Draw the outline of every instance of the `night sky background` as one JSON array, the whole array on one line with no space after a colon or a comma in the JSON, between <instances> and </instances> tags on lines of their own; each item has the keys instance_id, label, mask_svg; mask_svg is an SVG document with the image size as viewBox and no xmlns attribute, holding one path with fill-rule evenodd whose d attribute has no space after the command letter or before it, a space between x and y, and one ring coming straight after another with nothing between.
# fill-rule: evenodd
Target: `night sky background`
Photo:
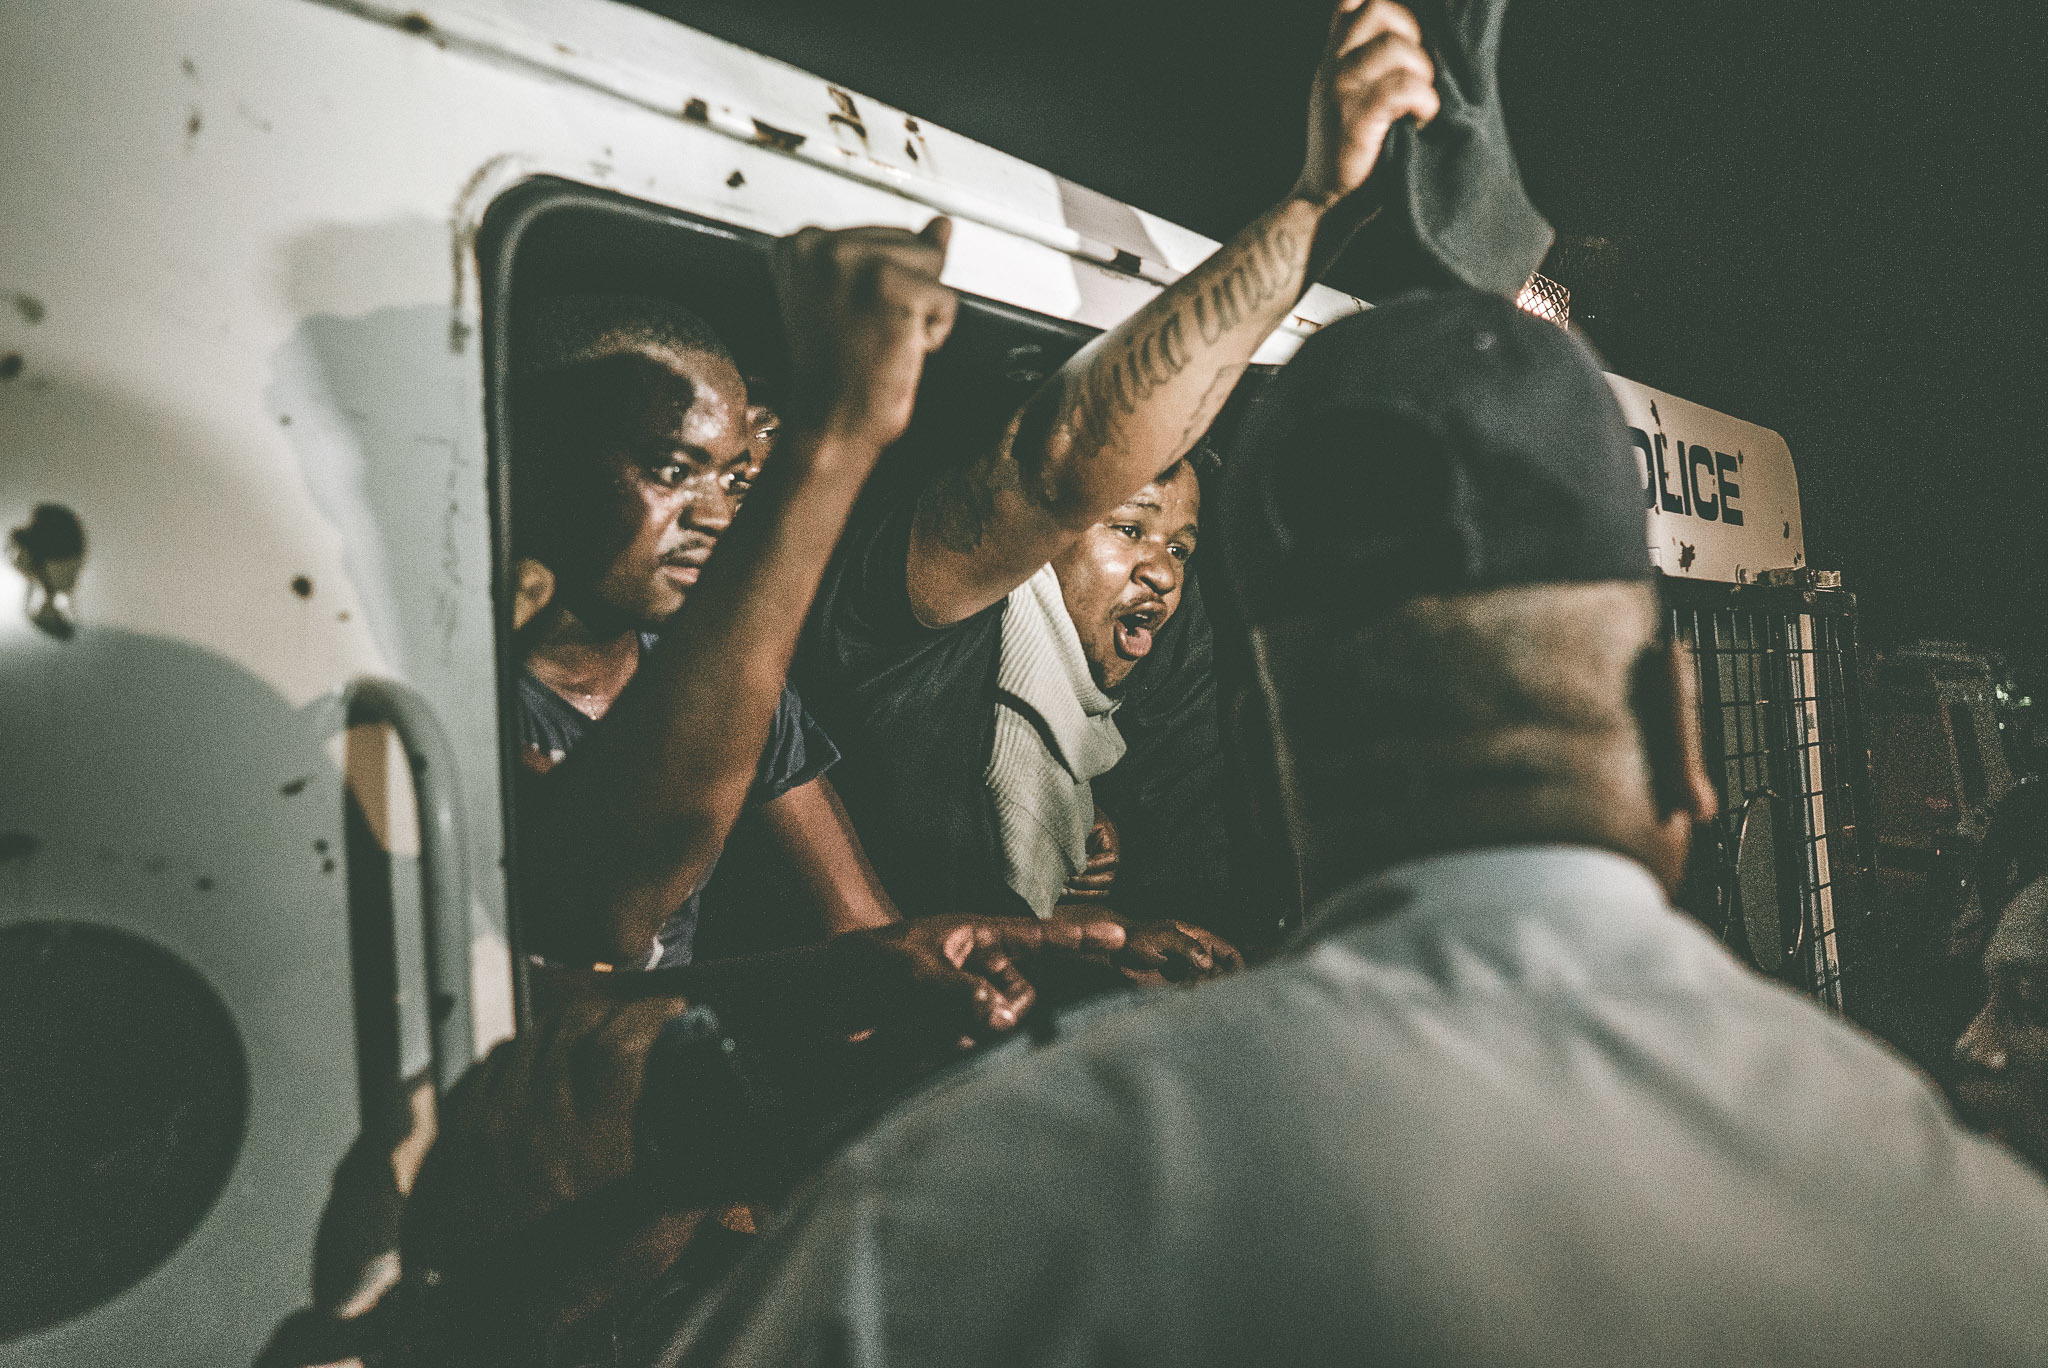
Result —
<instances>
[{"instance_id":1,"label":"night sky background","mask_svg":"<svg viewBox=\"0 0 2048 1368\"><path fill-rule=\"evenodd\" d=\"M2048 6L2034 0L1908 5L1879 0L1522 0L1509 9L1501 70L1508 122L1530 194L1561 235L1546 271L1572 288L1575 318L1615 372L1780 431L1800 472L1810 564L1843 570L1861 605L1866 647L1928 635L2002 651L2037 688L2048 665L2048 457L2036 413L2048 351L2048 138ZM1306 86L1329 16L1325 0L1169 4L1153 0L640 0L644 6L801 67L1220 239L1285 191L1299 163Z\"/></svg>"}]
</instances>

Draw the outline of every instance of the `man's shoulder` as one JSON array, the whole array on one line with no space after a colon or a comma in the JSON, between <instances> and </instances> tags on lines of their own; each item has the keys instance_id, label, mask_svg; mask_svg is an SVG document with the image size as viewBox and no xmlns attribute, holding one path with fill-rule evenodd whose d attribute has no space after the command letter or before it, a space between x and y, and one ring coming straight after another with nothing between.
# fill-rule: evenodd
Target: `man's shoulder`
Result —
<instances>
[{"instance_id":1,"label":"man's shoulder","mask_svg":"<svg viewBox=\"0 0 2048 1368\"><path fill-rule=\"evenodd\" d=\"M1013 1040L970 1059L891 1111L811 1176L729 1280L676 1335L673 1362L844 1362L835 1347L854 1332L874 1350L861 1362L972 1363L1070 1361L1044 1342L1034 1352L1016 1339L1028 1320L1051 1317L1037 1328L1062 1343L1098 1345L1117 1317L1130 1314L1149 1235L1158 1233L1141 1198L1160 1189L1155 1173L1173 1157L1155 1143L1135 1081L1144 1071L1126 1039L1154 1013L1152 1001L1068 1013L1056 1041Z\"/></svg>"},{"instance_id":2,"label":"man's shoulder","mask_svg":"<svg viewBox=\"0 0 2048 1368\"><path fill-rule=\"evenodd\" d=\"M526 773L543 773L560 761L577 745L593 723L535 675L530 668L522 667L515 677L515 697L518 705L517 722L521 747L533 754Z\"/></svg>"},{"instance_id":3,"label":"man's shoulder","mask_svg":"<svg viewBox=\"0 0 2048 1368\"><path fill-rule=\"evenodd\" d=\"M969 1152L1042 1162L1100 1163L1106 1155L1143 1153L1156 1156L1191 1137L1178 1128L1186 1114L1159 1105L1166 1096L1226 1108L1255 1090L1273 1058L1293 1053L1310 1027L1311 999L1291 991L1302 965L1272 964L1199 986L1157 989L1106 999L1060 1014L1051 1039L1018 1038L988 1050L897 1109L842 1153L842 1159L864 1175L889 1175L909 1187L961 1174L960 1153ZM1022 1183L1034 1182L1028 1162L1017 1169Z\"/></svg>"},{"instance_id":4,"label":"man's shoulder","mask_svg":"<svg viewBox=\"0 0 2048 1368\"><path fill-rule=\"evenodd\" d=\"M1001 621L1001 604L946 627L932 628L920 621L910 603L907 578L911 526L924 486L899 481L871 490L856 508L816 599L808 648L803 659L808 672L834 678L880 669L895 673L907 660L924 660L934 670L985 640L992 645Z\"/></svg>"},{"instance_id":5,"label":"man's shoulder","mask_svg":"<svg viewBox=\"0 0 2048 1368\"><path fill-rule=\"evenodd\" d=\"M1769 1170L1788 1209L1803 1203L1849 1212L1873 1196L1938 1204L1974 1190L2006 1189L2031 1210L2048 1213L2048 1191L1961 1128L1932 1082L1884 1044L1796 989L1752 971L1696 922L1671 906L1645 873L1601 852L1530 849L1424 861L1348 890L1321 910L1320 937L1303 952L1358 1022L1376 1022L1380 1045L1360 1063L1386 1095L1393 1081L1469 1078L1469 1089L1416 1087L1409 1119L1369 1123L1426 1131L1449 1113L1478 1105L1503 1127L1548 1110L1564 1134L1642 1135L1670 1126L1662 1145L1673 1169L1701 1174L1727 1161L1733 1143L1759 1172ZM1489 1093L1489 1076L1518 1077L1530 1088Z\"/></svg>"}]
</instances>

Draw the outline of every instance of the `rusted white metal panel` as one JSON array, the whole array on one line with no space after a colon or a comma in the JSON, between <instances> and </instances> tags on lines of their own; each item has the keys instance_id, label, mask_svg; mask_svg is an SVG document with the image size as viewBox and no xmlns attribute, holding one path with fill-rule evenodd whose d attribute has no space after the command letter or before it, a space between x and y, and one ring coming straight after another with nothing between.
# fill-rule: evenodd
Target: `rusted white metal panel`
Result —
<instances>
[{"instance_id":1,"label":"rusted white metal panel","mask_svg":"<svg viewBox=\"0 0 2048 1368\"><path fill-rule=\"evenodd\" d=\"M1666 575L1737 583L1755 580L1762 571L1806 567L1798 481L1787 444L1778 433L1611 374L1608 379L1629 425L1643 481L1652 559Z\"/></svg>"}]
</instances>

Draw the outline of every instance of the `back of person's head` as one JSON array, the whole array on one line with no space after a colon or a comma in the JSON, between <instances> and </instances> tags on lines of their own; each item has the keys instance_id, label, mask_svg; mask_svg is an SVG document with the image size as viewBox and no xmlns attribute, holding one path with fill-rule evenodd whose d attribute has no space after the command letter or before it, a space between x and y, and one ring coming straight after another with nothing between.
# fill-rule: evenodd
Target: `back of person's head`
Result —
<instances>
[{"instance_id":1,"label":"back of person's head","mask_svg":"<svg viewBox=\"0 0 2048 1368\"><path fill-rule=\"evenodd\" d=\"M1670 879L1681 813L1708 802L1682 693L1688 680L1661 642L1640 482L1619 410L1593 356L1572 337L1492 296L1463 292L1409 297L1330 325L1308 342L1263 397L1230 464L1222 521L1231 570L1262 677L1283 801L1307 883L1323 887L1388 861L1436 851L1529 841L1580 842L1622 849Z\"/></svg>"}]
</instances>

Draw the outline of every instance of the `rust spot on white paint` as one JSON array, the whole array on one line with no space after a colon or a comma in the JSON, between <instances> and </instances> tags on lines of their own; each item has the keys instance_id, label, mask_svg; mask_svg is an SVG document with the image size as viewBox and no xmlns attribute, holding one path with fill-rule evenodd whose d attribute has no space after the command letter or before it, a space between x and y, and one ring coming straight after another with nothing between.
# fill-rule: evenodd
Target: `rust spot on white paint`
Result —
<instances>
[{"instance_id":1,"label":"rust spot on white paint","mask_svg":"<svg viewBox=\"0 0 2048 1368\"><path fill-rule=\"evenodd\" d=\"M756 139L780 151L793 153L799 149L807 139L806 135L774 127L755 117L752 121L756 134Z\"/></svg>"}]
</instances>

